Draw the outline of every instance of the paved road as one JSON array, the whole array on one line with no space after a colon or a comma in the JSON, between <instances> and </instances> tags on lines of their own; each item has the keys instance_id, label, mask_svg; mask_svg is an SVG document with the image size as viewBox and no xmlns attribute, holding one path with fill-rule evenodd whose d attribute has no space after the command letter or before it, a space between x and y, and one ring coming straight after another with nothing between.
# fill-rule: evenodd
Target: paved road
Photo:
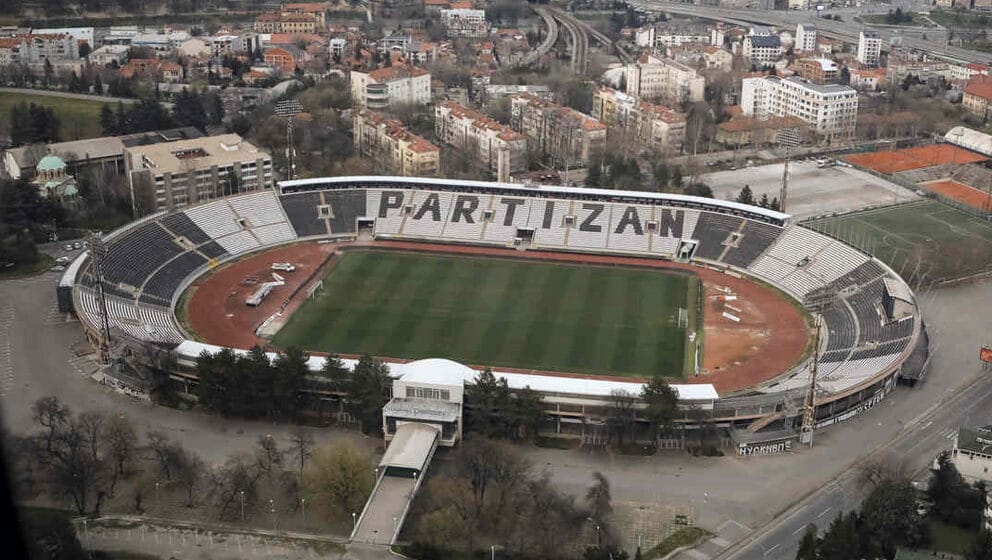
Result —
<instances>
[{"instance_id":1,"label":"paved road","mask_svg":"<svg viewBox=\"0 0 992 560\"><path fill-rule=\"evenodd\" d=\"M859 33L865 26L853 20L853 16L844 17L844 21L835 21L815 17L815 12L805 11L777 11L736 8L732 9L652 0L631 0L627 2L632 6L654 11L659 11L717 20L744 25L757 23L793 29L798 23L812 22L816 25L818 32L853 43L857 43ZM903 46L921 50L941 58L964 62L973 62L987 64L992 63L992 53L985 53L946 45L942 42L933 41L915 37L908 37L891 29L877 28L878 35L887 43L893 37L901 37Z\"/></svg>"},{"instance_id":2,"label":"paved road","mask_svg":"<svg viewBox=\"0 0 992 560\"><path fill-rule=\"evenodd\" d=\"M521 62L521 66L529 66L539 61L542 57L548 53L558 40L559 28L557 22L548 10L544 7L535 5L533 10L541 16L548 29L545 39L535 50L525 56Z\"/></svg>"}]
</instances>

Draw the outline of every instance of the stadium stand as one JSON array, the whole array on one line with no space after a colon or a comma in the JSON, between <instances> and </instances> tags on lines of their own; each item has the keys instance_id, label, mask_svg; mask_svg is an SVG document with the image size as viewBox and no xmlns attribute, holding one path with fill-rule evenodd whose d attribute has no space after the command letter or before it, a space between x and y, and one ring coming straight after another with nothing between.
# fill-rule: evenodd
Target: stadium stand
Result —
<instances>
[{"instance_id":1,"label":"stadium stand","mask_svg":"<svg viewBox=\"0 0 992 560\"><path fill-rule=\"evenodd\" d=\"M182 281L199 267L206 264L206 260L196 252L186 252L173 259L157 270L145 283L142 290L142 297L146 294L169 301L178 288Z\"/></svg>"},{"instance_id":2,"label":"stadium stand","mask_svg":"<svg viewBox=\"0 0 992 560\"><path fill-rule=\"evenodd\" d=\"M183 252L181 247L175 243L171 234L164 229L156 221L142 226L129 234L116 240L107 247L107 254L103 262L103 274L106 281L112 284L125 284L136 288L141 286L146 278L166 260Z\"/></svg>"},{"instance_id":3,"label":"stadium stand","mask_svg":"<svg viewBox=\"0 0 992 560\"><path fill-rule=\"evenodd\" d=\"M710 212L703 212L700 217L693 233L693 238L700 241L695 253L697 257L715 261L719 260L726 247L726 243L734 232L738 232L744 220L738 217L718 214Z\"/></svg>"},{"instance_id":4,"label":"stadium stand","mask_svg":"<svg viewBox=\"0 0 992 560\"><path fill-rule=\"evenodd\" d=\"M219 259L225 256L228 253L215 241L210 241L197 248L197 249L201 254L210 259Z\"/></svg>"},{"instance_id":5,"label":"stadium stand","mask_svg":"<svg viewBox=\"0 0 992 560\"><path fill-rule=\"evenodd\" d=\"M164 227L177 236L181 236L187 239L194 245L199 245L207 242L212 239L201 229L184 213L177 213L163 217L161 223Z\"/></svg>"},{"instance_id":6,"label":"stadium stand","mask_svg":"<svg viewBox=\"0 0 992 560\"><path fill-rule=\"evenodd\" d=\"M773 243L778 239L782 232L781 228L758 222L746 221L738 239L736 247L729 247L722 261L740 268L746 268Z\"/></svg>"},{"instance_id":7,"label":"stadium stand","mask_svg":"<svg viewBox=\"0 0 992 560\"><path fill-rule=\"evenodd\" d=\"M232 255L238 255L252 250L260 246L258 240L253 236L251 231L242 231L220 238L216 240L226 251Z\"/></svg>"},{"instance_id":8,"label":"stadium stand","mask_svg":"<svg viewBox=\"0 0 992 560\"><path fill-rule=\"evenodd\" d=\"M223 236L237 232L242 229L238 223L236 215L226 200L218 200L203 205L192 207L184 212L195 224L211 238L215 240Z\"/></svg>"},{"instance_id":9,"label":"stadium stand","mask_svg":"<svg viewBox=\"0 0 992 560\"><path fill-rule=\"evenodd\" d=\"M327 218L321 217L319 207L325 205L324 199L325 193L321 192L307 192L280 196L280 201L297 236L301 237L322 236L330 233L327 228ZM333 215L337 214L338 208L332 202L330 206Z\"/></svg>"}]
</instances>

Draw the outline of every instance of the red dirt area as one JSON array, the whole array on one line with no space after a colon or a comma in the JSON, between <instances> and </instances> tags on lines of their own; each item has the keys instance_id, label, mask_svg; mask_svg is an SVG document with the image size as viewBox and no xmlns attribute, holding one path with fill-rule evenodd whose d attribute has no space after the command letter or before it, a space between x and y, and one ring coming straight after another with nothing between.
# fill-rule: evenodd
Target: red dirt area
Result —
<instances>
[{"instance_id":1,"label":"red dirt area","mask_svg":"<svg viewBox=\"0 0 992 560\"><path fill-rule=\"evenodd\" d=\"M254 289L241 286L244 277L266 271L273 262L309 262L311 268L296 271L293 281L300 283L329 255L341 247L362 246L412 251L521 258L606 265L617 265L688 271L702 279L705 294L703 374L679 383L712 383L721 395L746 389L782 373L800 360L806 351L809 332L804 316L784 295L767 286L706 268L645 258L570 253L395 241L376 241L371 243L308 244L276 249L229 265L198 281L188 304L188 324L203 340L216 344L244 348L268 342L254 335L259 324L278 310L286 294L291 293L288 276L286 290L272 295L258 308L245 307L244 300ZM621 381L646 381L645 378L599 376L507 368L499 368L506 371L568 377L594 378ZM302 290L286 308L286 317L306 298ZM726 318L724 311L738 318L739 322Z\"/></svg>"},{"instance_id":2,"label":"red dirt area","mask_svg":"<svg viewBox=\"0 0 992 560\"><path fill-rule=\"evenodd\" d=\"M841 158L850 163L885 174L890 174L909 170L929 167L946 164L965 164L986 161L987 157L950 144L936 144L932 145L888 151L870 152L849 155Z\"/></svg>"},{"instance_id":3,"label":"red dirt area","mask_svg":"<svg viewBox=\"0 0 992 560\"><path fill-rule=\"evenodd\" d=\"M951 180L937 181L919 184L925 189L942 195L952 199L969 205L980 210L988 210L992 201L989 194L971 186Z\"/></svg>"},{"instance_id":4,"label":"red dirt area","mask_svg":"<svg viewBox=\"0 0 992 560\"><path fill-rule=\"evenodd\" d=\"M257 344L264 345L267 341L256 336L255 331L266 319L276 313L292 294L327 261L337 247L332 243L307 243L277 248L223 265L192 284L186 302L187 327L201 340L214 344L239 348L249 348ZM273 281L271 264L284 262L297 266L294 272L275 271L285 280L285 285L275 287L258 307L248 307L244 301L257 290L262 282ZM287 305L286 312L291 313L305 298L305 293L300 293Z\"/></svg>"}]
</instances>

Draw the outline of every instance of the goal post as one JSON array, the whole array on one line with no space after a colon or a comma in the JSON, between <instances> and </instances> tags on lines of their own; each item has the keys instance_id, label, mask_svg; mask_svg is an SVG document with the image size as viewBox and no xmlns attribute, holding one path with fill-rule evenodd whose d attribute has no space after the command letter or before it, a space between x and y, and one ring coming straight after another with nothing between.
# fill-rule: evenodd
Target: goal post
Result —
<instances>
[{"instance_id":1,"label":"goal post","mask_svg":"<svg viewBox=\"0 0 992 560\"><path fill-rule=\"evenodd\" d=\"M320 279L309 287L307 290L307 298L313 298L318 293L323 291L323 279Z\"/></svg>"}]
</instances>

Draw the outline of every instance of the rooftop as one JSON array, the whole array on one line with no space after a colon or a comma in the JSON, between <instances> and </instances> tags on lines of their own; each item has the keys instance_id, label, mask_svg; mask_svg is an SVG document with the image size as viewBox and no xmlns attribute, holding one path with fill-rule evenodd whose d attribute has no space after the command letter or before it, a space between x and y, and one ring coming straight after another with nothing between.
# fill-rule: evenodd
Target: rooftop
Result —
<instances>
[{"instance_id":1,"label":"rooftop","mask_svg":"<svg viewBox=\"0 0 992 560\"><path fill-rule=\"evenodd\" d=\"M781 40L779 36L775 35L751 35L746 38L751 42L752 47L767 48L781 48Z\"/></svg>"},{"instance_id":2,"label":"rooftop","mask_svg":"<svg viewBox=\"0 0 992 560\"><path fill-rule=\"evenodd\" d=\"M992 456L992 426L984 426L976 428L969 428L963 427L959 429L957 437L957 449L985 455Z\"/></svg>"},{"instance_id":3,"label":"rooftop","mask_svg":"<svg viewBox=\"0 0 992 560\"><path fill-rule=\"evenodd\" d=\"M992 100L992 77L985 75L976 75L969 80L964 90L965 94L971 95L977 97L987 100Z\"/></svg>"},{"instance_id":4,"label":"rooftop","mask_svg":"<svg viewBox=\"0 0 992 560\"><path fill-rule=\"evenodd\" d=\"M369 78L377 82L386 82L399 79L406 79L428 75L428 71L420 67L394 64L390 67L381 68L368 72Z\"/></svg>"},{"instance_id":5,"label":"rooftop","mask_svg":"<svg viewBox=\"0 0 992 560\"><path fill-rule=\"evenodd\" d=\"M440 433L437 428L421 423L407 423L398 427L392 440L386 450L379 464L380 467L392 466L419 470L423 470L432 451L435 440L439 437Z\"/></svg>"},{"instance_id":6,"label":"rooftop","mask_svg":"<svg viewBox=\"0 0 992 560\"><path fill-rule=\"evenodd\" d=\"M128 148L128 152L144 161L144 167L166 173L184 172L191 166L198 168L221 166L268 157L267 153L259 149L236 134L225 134L223 135L181 140Z\"/></svg>"}]
</instances>

